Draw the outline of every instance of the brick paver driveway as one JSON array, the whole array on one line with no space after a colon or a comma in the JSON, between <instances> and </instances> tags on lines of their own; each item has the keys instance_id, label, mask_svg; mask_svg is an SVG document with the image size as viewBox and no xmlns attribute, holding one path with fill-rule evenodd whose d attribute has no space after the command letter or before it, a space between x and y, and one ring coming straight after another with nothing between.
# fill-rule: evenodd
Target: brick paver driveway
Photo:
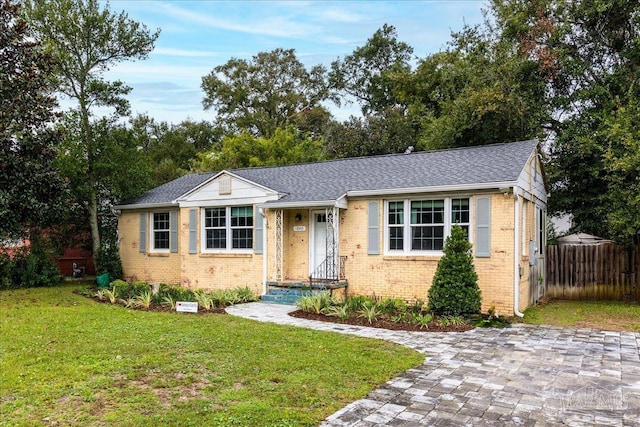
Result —
<instances>
[{"instance_id":1,"label":"brick paver driveway","mask_svg":"<svg viewBox=\"0 0 640 427\"><path fill-rule=\"evenodd\" d=\"M426 355L425 363L406 372L373 391L364 399L354 402L326 419L322 426L422 426L426 425L461 426L498 426L591 425L640 426L640 334L521 325L506 329L477 329L462 333L401 332L297 319L286 315L296 307L253 303L231 307L227 311L232 314L258 320L388 340L412 348Z\"/></svg>"}]
</instances>

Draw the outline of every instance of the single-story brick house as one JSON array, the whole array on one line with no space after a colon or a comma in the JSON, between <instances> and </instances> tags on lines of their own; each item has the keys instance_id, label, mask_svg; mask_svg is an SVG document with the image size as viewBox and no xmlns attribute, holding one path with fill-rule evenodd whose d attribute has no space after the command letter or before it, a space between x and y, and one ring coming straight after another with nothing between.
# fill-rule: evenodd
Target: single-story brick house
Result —
<instances>
[{"instance_id":1,"label":"single-story brick house","mask_svg":"<svg viewBox=\"0 0 640 427\"><path fill-rule=\"evenodd\" d=\"M321 283L328 286L348 284L347 293L401 298L407 300L426 299L445 239L454 223L459 223L467 232L473 247L474 263L479 277L483 312L493 305L500 314L517 314L544 294L544 258L547 187L536 140L425 152L343 159L288 166L251 168L187 175L148 191L138 198L121 203L119 221L120 250L125 276L132 279L183 285L190 288L217 289L247 286L259 294L265 294L269 286L291 282Z\"/></svg>"}]
</instances>

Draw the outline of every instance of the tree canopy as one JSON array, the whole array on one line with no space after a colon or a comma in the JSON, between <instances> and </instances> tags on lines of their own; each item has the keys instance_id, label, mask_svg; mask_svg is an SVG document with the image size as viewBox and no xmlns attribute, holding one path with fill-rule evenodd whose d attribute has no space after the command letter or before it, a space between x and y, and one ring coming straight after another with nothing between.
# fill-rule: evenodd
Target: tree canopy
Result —
<instances>
[{"instance_id":1,"label":"tree canopy","mask_svg":"<svg viewBox=\"0 0 640 427\"><path fill-rule=\"evenodd\" d=\"M324 108L319 104L330 96L325 76L326 71L323 66L317 65L308 70L296 57L294 49L276 49L269 52L261 52L254 56L251 61L233 58L223 65L215 67L213 71L202 78L202 88L205 93L203 103L204 109L215 109L217 122L229 132L250 132L253 136L269 138L274 135L276 128L298 123L300 119L312 113L321 118ZM321 129L311 129L317 133Z\"/></svg>"},{"instance_id":2,"label":"tree canopy","mask_svg":"<svg viewBox=\"0 0 640 427\"><path fill-rule=\"evenodd\" d=\"M115 13L110 10L109 4L102 5L96 0L25 0L26 17L44 41L47 48L58 60L56 70L59 91L77 102L77 109L68 114L68 120L75 120L74 134L70 136L76 149L66 151L62 156L74 156L68 161L61 161L61 166L82 164L83 176L81 184L74 187L82 190L74 194L77 200L86 210L92 238L92 245L95 262L99 265L97 257L101 250L99 208L111 198L103 199L104 194L114 189L109 186L117 179L124 178L132 169L117 169L117 177L105 175L102 165L109 156L109 138L104 138L103 131L120 116L129 114L128 101L124 97L131 89L121 81L109 82L104 77L104 72L117 63L128 60L145 59L152 50L160 31L151 32L142 24L130 19L125 12ZM113 109L112 117L94 119L95 107L105 107ZM62 172L72 176L77 169L70 169Z\"/></svg>"},{"instance_id":3,"label":"tree canopy","mask_svg":"<svg viewBox=\"0 0 640 427\"><path fill-rule=\"evenodd\" d=\"M53 57L43 52L40 43L34 36L26 22L20 17L18 4L8 0L0 0L0 235L0 239L23 237L35 227L45 227L56 223L62 210L62 198L65 186L54 165L60 134L53 126L58 119L54 111L57 104L52 92L54 87L51 78L55 63Z\"/></svg>"},{"instance_id":4,"label":"tree canopy","mask_svg":"<svg viewBox=\"0 0 640 427\"><path fill-rule=\"evenodd\" d=\"M520 0L493 0L492 5L498 20L503 23L503 32L524 52L534 59L547 81L547 96L553 109L554 120L550 121L549 169L552 184L551 211L572 213L577 229L595 234L612 237L621 242L639 240L637 184L633 177L633 158L640 143L633 128L638 119L637 99L640 94L640 3L620 0L605 0L578 2L551 0L532 2Z\"/></svg>"},{"instance_id":5,"label":"tree canopy","mask_svg":"<svg viewBox=\"0 0 640 427\"><path fill-rule=\"evenodd\" d=\"M314 139L309 135L299 131L296 127L291 125L285 128L276 128L272 137L256 137L248 132L223 137L221 148L215 148L206 152L198 153L198 160L193 164L196 171L203 172L220 171L226 169L249 167L285 165L318 161L323 159L323 143L321 139Z\"/></svg>"}]
</instances>

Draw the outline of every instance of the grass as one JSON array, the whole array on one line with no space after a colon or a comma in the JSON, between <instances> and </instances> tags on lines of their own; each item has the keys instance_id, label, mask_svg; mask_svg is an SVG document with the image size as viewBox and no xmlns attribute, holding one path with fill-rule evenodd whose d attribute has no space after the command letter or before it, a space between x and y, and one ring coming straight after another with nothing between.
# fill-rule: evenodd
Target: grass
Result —
<instances>
[{"instance_id":1,"label":"grass","mask_svg":"<svg viewBox=\"0 0 640 427\"><path fill-rule=\"evenodd\" d=\"M416 352L386 342L304 329L259 323L226 315L200 315L138 311L96 302L73 293L78 285L33 289L0 292L0 426L28 426L63 425L86 426L145 426L168 425L195 426L314 426L327 416L405 370L422 362L424 357Z\"/></svg>"},{"instance_id":2,"label":"grass","mask_svg":"<svg viewBox=\"0 0 640 427\"><path fill-rule=\"evenodd\" d=\"M528 308L522 321L532 324L543 324L575 328L593 328L603 330L640 332L640 304L611 301L582 301L554 300L548 303Z\"/></svg>"}]
</instances>

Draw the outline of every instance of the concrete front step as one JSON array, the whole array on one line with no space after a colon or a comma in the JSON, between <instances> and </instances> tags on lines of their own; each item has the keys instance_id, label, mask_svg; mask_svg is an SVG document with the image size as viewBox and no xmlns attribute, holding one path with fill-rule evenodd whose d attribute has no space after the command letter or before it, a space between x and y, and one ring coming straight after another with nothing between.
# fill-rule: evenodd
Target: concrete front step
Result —
<instances>
[{"instance_id":1,"label":"concrete front step","mask_svg":"<svg viewBox=\"0 0 640 427\"><path fill-rule=\"evenodd\" d=\"M309 289L284 288L269 288L267 294L272 295L298 295L296 296L310 295L310 293Z\"/></svg>"},{"instance_id":2,"label":"concrete front step","mask_svg":"<svg viewBox=\"0 0 640 427\"><path fill-rule=\"evenodd\" d=\"M296 305L302 296L300 295L271 295L267 294L261 296L261 301L271 303L277 304Z\"/></svg>"}]
</instances>

